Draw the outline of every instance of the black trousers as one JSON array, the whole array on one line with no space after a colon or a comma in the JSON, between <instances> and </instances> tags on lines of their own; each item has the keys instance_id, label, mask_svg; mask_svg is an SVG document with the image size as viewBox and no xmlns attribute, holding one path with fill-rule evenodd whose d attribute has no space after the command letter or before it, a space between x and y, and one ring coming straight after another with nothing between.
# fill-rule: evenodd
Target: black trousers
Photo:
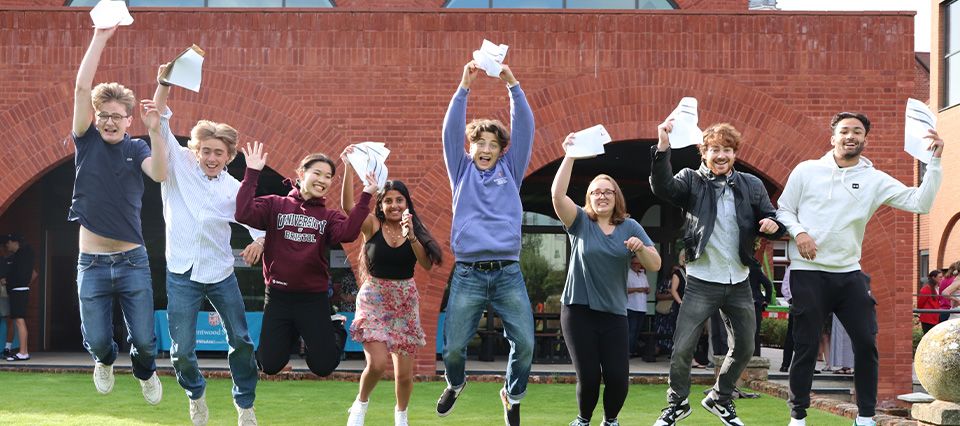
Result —
<instances>
[{"instance_id":1,"label":"black trousers","mask_svg":"<svg viewBox=\"0 0 960 426\"><path fill-rule=\"evenodd\" d=\"M755 309L756 327L754 338L754 356L761 356L761 342L760 333L761 329L762 315L764 308L762 304L754 302Z\"/></svg>"},{"instance_id":2,"label":"black trousers","mask_svg":"<svg viewBox=\"0 0 960 426\"><path fill-rule=\"evenodd\" d=\"M605 419L615 419L622 408L628 392L629 380L628 321L626 316L593 310L585 305L563 305L561 312L561 328L577 377L577 397L580 417L590 420L599 398L601 379L604 384L603 405Z\"/></svg>"},{"instance_id":3,"label":"black trousers","mask_svg":"<svg viewBox=\"0 0 960 426\"><path fill-rule=\"evenodd\" d=\"M258 362L262 371L267 374L278 374L289 361L292 343L302 337L306 350L306 361L310 371L319 376L329 376L339 364L345 342L345 330L335 329L330 318L330 308L326 293L289 293L272 290L266 296L258 352Z\"/></svg>"},{"instance_id":4,"label":"black trousers","mask_svg":"<svg viewBox=\"0 0 960 426\"><path fill-rule=\"evenodd\" d=\"M794 316L792 315L788 315L787 329L786 330L783 345L783 358L781 366L781 369L790 367L793 358L794 346L793 330Z\"/></svg>"},{"instance_id":5,"label":"black trousers","mask_svg":"<svg viewBox=\"0 0 960 426\"><path fill-rule=\"evenodd\" d=\"M810 404L810 394L823 324L828 315L835 314L850 336L854 351L854 376L857 404L860 416L871 417L875 414L878 380L878 353L876 341L877 327L876 302L869 290L869 278L860 271L841 273L801 270L792 270L791 275L792 304L790 314L794 321L793 333L795 352L789 375L790 389L788 404L791 409L791 418L804 419Z\"/></svg>"}]
</instances>

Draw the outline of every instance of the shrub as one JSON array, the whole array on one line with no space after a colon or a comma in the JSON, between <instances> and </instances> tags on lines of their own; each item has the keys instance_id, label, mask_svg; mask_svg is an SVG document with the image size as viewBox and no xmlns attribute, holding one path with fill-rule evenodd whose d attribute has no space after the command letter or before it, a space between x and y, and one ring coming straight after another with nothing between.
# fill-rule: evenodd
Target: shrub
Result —
<instances>
[{"instance_id":1,"label":"shrub","mask_svg":"<svg viewBox=\"0 0 960 426\"><path fill-rule=\"evenodd\" d=\"M760 333L761 345L766 347L781 348L786 336L787 324L787 320L783 319L762 318L760 326Z\"/></svg>"}]
</instances>

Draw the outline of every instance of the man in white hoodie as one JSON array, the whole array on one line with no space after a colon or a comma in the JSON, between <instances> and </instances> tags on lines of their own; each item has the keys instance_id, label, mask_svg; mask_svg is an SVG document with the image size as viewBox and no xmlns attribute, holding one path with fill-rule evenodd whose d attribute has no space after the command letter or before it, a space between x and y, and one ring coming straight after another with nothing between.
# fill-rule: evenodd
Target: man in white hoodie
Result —
<instances>
[{"instance_id":1,"label":"man in white hoodie","mask_svg":"<svg viewBox=\"0 0 960 426\"><path fill-rule=\"evenodd\" d=\"M871 122L863 114L840 112L831 120L833 149L818 160L803 161L794 169L780 198L777 216L794 239L789 245L792 301L790 314L794 321L795 353L790 371L790 391L788 403L791 408L791 426L804 426L817 355L819 337L825 316L835 313L851 337L855 355L855 386L859 411L855 425L874 425L878 372L876 302L870 292L868 280L859 264L864 233L867 222L881 205L921 214L929 211L941 182L941 156L943 141L933 129L927 136L933 154L920 187L909 187L874 167L861 153L866 145Z\"/></svg>"}]
</instances>

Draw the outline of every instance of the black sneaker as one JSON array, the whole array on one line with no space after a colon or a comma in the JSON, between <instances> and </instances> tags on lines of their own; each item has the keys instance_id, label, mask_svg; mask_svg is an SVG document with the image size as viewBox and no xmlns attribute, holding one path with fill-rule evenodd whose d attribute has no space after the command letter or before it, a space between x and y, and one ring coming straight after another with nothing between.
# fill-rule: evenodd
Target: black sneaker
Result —
<instances>
[{"instance_id":1,"label":"black sneaker","mask_svg":"<svg viewBox=\"0 0 960 426\"><path fill-rule=\"evenodd\" d=\"M709 395L701 401L701 405L721 420L724 425L729 426L744 426L744 424L737 416L732 399L722 403L715 400Z\"/></svg>"},{"instance_id":2,"label":"black sneaker","mask_svg":"<svg viewBox=\"0 0 960 426\"><path fill-rule=\"evenodd\" d=\"M505 389L501 387L500 393L501 401L504 408L504 420L506 426L520 426L520 403L511 403L509 400Z\"/></svg>"},{"instance_id":3,"label":"black sneaker","mask_svg":"<svg viewBox=\"0 0 960 426\"><path fill-rule=\"evenodd\" d=\"M465 388L466 382L458 389L449 388L449 384L444 390L437 403L437 416L444 417L451 413L454 407L459 395L463 390Z\"/></svg>"},{"instance_id":4,"label":"black sneaker","mask_svg":"<svg viewBox=\"0 0 960 426\"><path fill-rule=\"evenodd\" d=\"M667 407L663 409L660 416L653 426L672 426L681 420L689 416L692 412L688 399L684 399L683 401L677 404L671 404Z\"/></svg>"},{"instance_id":5,"label":"black sneaker","mask_svg":"<svg viewBox=\"0 0 960 426\"><path fill-rule=\"evenodd\" d=\"M9 348L4 348L2 354L0 357L5 358L3 359L10 357L14 354Z\"/></svg>"},{"instance_id":6,"label":"black sneaker","mask_svg":"<svg viewBox=\"0 0 960 426\"><path fill-rule=\"evenodd\" d=\"M780 372L784 373L788 373L789 371L789 367L787 366L781 366L779 369Z\"/></svg>"}]
</instances>

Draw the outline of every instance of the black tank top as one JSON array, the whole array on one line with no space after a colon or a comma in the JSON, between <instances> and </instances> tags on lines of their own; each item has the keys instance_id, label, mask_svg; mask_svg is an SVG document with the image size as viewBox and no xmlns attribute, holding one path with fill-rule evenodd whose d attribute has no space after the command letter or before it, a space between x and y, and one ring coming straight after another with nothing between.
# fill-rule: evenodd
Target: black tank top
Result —
<instances>
[{"instance_id":1,"label":"black tank top","mask_svg":"<svg viewBox=\"0 0 960 426\"><path fill-rule=\"evenodd\" d=\"M387 243L382 234L382 230L378 230L366 243L364 247L369 275L374 277L384 279L398 280L409 279L414 276L414 270L417 260L409 240L405 240L401 246L394 248Z\"/></svg>"}]
</instances>

